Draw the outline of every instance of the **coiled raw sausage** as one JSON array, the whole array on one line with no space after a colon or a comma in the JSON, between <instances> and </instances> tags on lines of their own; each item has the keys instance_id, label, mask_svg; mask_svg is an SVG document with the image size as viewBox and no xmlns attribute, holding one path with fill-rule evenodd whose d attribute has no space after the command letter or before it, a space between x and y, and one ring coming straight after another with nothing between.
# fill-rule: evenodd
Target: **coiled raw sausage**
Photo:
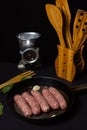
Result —
<instances>
[{"instance_id":1,"label":"coiled raw sausage","mask_svg":"<svg viewBox=\"0 0 87 130\"><path fill-rule=\"evenodd\" d=\"M57 89L53 87L49 87L49 91L52 93L59 103L60 105L61 110L62 109L66 109L67 107L67 103L64 97Z\"/></svg>"},{"instance_id":2,"label":"coiled raw sausage","mask_svg":"<svg viewBox=\"0 0 87 130\"><path fill-rule=\"evenodd\" d=\"M34 115L38 115L40 112L41 111L40 106L37 100L28 92L23 92L22 95L23 99L24 98L31 108Z\"/></svg>"},{"instance_id":3,"label":"coiled raw sausage","mask_svg":"<svg viewBox=\"0 0 87 130\"><path fill-rule=\"evenodd\" d=\"M25 117L33 115L32 114L32 113L31 109L25 101L23 97L20 95L18 94L14 96L14 101L19 109Z\"/></svg>"},{"instance_id":4,"label":"coiled raw sausage","mask_svg":"<svg viewBox=\"0 0 87 130\"><path fill-rule=\"evenodd\" d=\"M42 91L42 93L44 97L45 98L52 109L58 109L59 108L59 104L57 100L55 98L50 92L48 88L44 88Z\"/></svg>"},{"instance_id":5,"label":"coiled raw sausage","mask_svg":"<svg viewBox=\"0 0 87 130\"><path fill-rule=\"evenodd\" d=\"M31 93L36 99L38 101L43 112L48 112L50 108L50 107L47 102L45 98L43 96L39 91L32 90Z\"/></svg>"}]
</instances>

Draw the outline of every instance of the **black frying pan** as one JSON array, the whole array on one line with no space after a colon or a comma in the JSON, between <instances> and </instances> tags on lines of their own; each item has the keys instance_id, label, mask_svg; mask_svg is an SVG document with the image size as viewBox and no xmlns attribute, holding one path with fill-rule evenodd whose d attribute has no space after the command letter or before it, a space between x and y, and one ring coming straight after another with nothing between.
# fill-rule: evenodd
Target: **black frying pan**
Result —
<instances>
[{"instance_id":1,"label":"black frying pan","mask_svg":"<svg viewBox=\"0 0 87 130\"><path fill-rule=\"evenodd\" d=\"M57 79L49 77L33 77L33 78L25 80L21 82L14 84L14 85L10 91L9 92L7 96L8 103L13 112L18 115L18 116L28 120L40 120L51 119L62 115L68 111L73 105L75 98L74 91L80 90L86 88L86 84L81 86L81 85L76 86L72 87L68 87L65 83L62 82ZM34 115L30 117L24 117L15 105L13 99L14 95L22 93L22 92L27 90L30 91L31 91L31 90L34 85L38 85L42 86L43 89L44 86L48 86L48 87L52 86L59 90L62 93L66 100L68 104L68 105L67 109L63 110L51 110L47 113L41 113L40 115L36 116Z\"/></svg>"}]
</instances>

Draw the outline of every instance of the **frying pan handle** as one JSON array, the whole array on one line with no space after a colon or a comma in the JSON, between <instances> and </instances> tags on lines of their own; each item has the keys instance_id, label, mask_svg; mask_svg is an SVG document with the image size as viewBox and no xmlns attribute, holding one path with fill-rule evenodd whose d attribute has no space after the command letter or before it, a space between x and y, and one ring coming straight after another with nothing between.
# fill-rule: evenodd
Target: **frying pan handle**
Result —
<instances>
[{"instance_id":1,"label":"frying pan handle","mask_svg":"<svg viewBox=\"0 0 87 130\"><path fill-rule=\"evenodd\" d=\"M80 84L72 86L71 87L72 91L74 91L74 92L87 89L87 83L83 83L85 84Z\"/></svg>"}]
</instances>

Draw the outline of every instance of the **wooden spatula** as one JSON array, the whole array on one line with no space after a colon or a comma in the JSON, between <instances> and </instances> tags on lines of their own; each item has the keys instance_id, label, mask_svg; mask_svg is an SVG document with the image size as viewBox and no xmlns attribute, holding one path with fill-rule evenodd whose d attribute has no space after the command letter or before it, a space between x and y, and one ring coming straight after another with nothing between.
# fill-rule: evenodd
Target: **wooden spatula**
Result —
<instances>
[{"instance_id":1,"label":"wooden spatula","mask_svg":"<svg viewBox=\"0 0 87 130\"><path fill-rule=\"evenodd\" d=\"M73 28L73 43L74 41L73 48L74 52L77 50L80 44L83 39L85 40L84 36L85 37L86 34L87 36L87 12L83 10L79 9L80 10L77 10L76 16L74 21Z\"/></svg>"},{"instance_id":2,"label":"wooden spatula","mask_svg":"<svg viewBox=\"0 0 87 130\"><path fill-rule=\"evenodd\" d=\"M72 49L72 41L70 29L71 17L71 13L69 8L68 1L66 0L56 0L55 3L56 1L56 6L61 10L64 20L64 29L65 27L64 32L66 41L68 48Z\"/></svg>"},{"instance_id":3,"label":"wooden spatula","mask_svg":"<svg viewBox=\"0 0 87 130\"><path fill-rule=\"evenodd\" d=\"M54 28L58 36L60 43L60 44L62 47L66 47L65 41L63 35L63 19L62 15L60 11L55 5L51 4L46 4L45 7L46 7L46 11L48 18L50 22Z\"/></svg>"},{"instance_id":4,"label":"wooden spatula","mask_svg":"<svg viewBox=\"0 0 87 130\"><path fill-rule=\"evenodd\" d=\"M77 37L80 29L82 18L83 20L83 14L80 9L78 9L74 20L73 29L73 44L74 42L73 47L74 45L73 49L74 48L77 41Z\"/></svg>"},{"instance_id":5,"label":"wooden spatula","mask_svg":"<svg viewBox=\"0 0 87 130\"><path fill-rule=\"evenodd\" d=\"M78 47L82 45L85 41L87 37L87 14L85 14L83 21L82 19L82 24L80 28L80 30L78 34L78 37L76 47L77 45L76 49L78 49Z\"/></svg>"}]
</instances>

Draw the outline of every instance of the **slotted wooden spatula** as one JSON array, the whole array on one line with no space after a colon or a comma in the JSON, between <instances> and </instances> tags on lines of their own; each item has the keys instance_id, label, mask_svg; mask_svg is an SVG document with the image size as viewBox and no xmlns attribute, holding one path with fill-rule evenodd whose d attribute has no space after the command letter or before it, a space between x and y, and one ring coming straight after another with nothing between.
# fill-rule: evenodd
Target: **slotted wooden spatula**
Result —
<instances>
[{"instance_id":1,"label":"slotted wooden spatula","mask_svg":"<svg viewBox=\"0 0 87 130\"><path fill-rule=\"evenodd\" d=\"M73 40L74 44L73 42L73 47L74 53L77 49L78 51L79 46L81 42L86 40L86 38L85 38L87 34L87 11L86 11L79 9L78 9L76 14L73 26Z\"/></svg>"},{"instance_id":2,"label":"slotted wooden spatula","mask_svg":"<svg viewBox=\"0 0 87 130\"><path fill-rule=\"evenodd\" d=\"M76 14L73 26L73 49L75 56L74 55L74 60L77 70L82 71L84 69L85 63L84 59L83 58L83 53L84 43L87 37L87 12L83 10L79 9L78 9Z\"/></svg>"},{"instance_id":3,"label":"slotted wooden spatula","mask_svg":"<svg viewBox=\"0 0 87 130\"><path fill-rule=\"evenodd\" d=\"M58 36L60 43L60 44L62 47L66 47L65 41L63 35L63 19L62 15L60 11L55 5L51 4L46 4L45 7L46 7L46 11L48 18L50 22L54 28Z\"/></svg>"},{"instance_id":4,"label":"slotted wooden spatula","mask_svg":"<svg viewBox=\"0 0 87 130\"><path fill-rule=\"evenodd\" d=\"M80 29L82 18L83 20L83 14L80 9L78 9L74 20L73 29L73 48L74 48L77 41L77 37Z\"/></svg>"},{"instance_id":5,"label":"slotted wooden spatula","mask_svg":"<svg viewBox=\"0 0 87 130\"><path fill-rule=\"evenodd\" d=\"M80 45L81 47L81 43L82 44L85 42L87 34L87 11L84 15L84 17L82 21L82 26L81 24L80 30L78 34L78 37L76 45L76 51Z\"/></svg>"}]
</instances>

